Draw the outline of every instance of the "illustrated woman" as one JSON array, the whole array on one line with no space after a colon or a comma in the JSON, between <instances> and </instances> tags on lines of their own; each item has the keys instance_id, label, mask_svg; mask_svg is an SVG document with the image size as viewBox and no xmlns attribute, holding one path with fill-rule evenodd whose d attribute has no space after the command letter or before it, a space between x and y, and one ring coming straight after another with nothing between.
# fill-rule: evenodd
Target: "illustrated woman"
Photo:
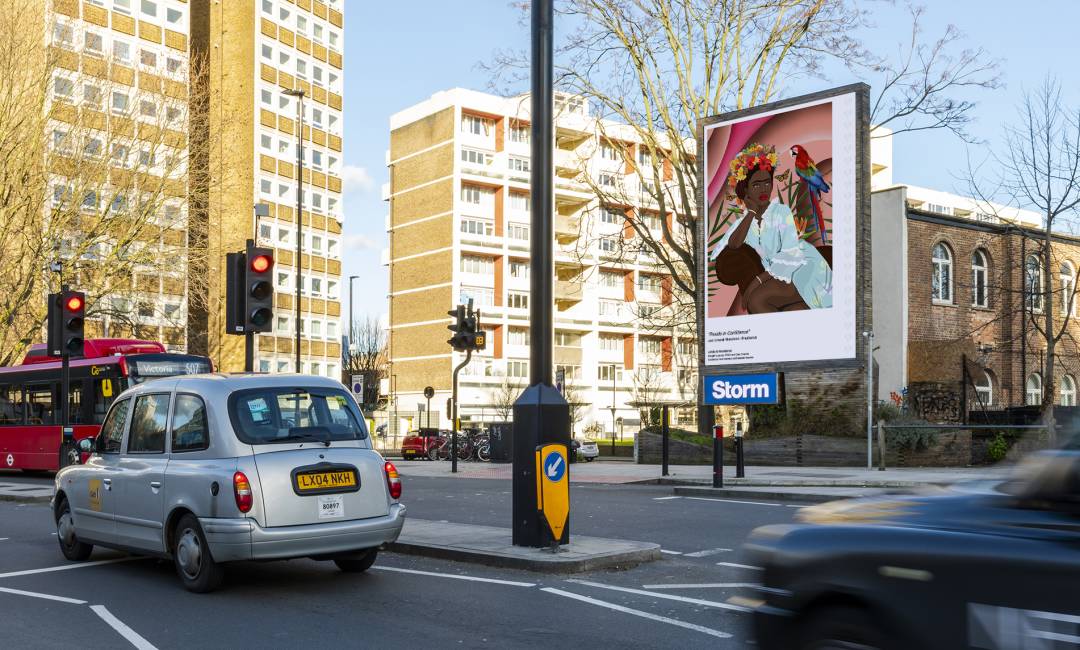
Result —
<instances>
[{"instance_id":1,"label":"illustrated woman","mask_svg":"<svg viewBox=\"0 0 1080 650\"><path fill-rule=\"evenodd\" d=\"M718 280L725 284L738 284L746 310L750 313L763 313L832 307L832 272L829 265L816 248L800 237L791 210L783 203L772 200L777 159L774 148L751 143L732 162L728 181L745 212L736 224L728 229L713 254ZM752 251L757 257L756 261L748 254Z\"/></svg>"}]
</instances>

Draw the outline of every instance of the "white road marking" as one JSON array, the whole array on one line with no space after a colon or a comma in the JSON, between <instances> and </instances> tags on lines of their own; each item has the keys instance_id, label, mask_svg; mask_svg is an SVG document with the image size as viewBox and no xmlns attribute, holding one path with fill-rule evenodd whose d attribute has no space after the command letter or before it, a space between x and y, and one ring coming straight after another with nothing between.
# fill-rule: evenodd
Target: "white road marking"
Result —
<instances>
[{"instance_id":1,"label":"white road marking","mask_svg":"<svg viewBox=\"0 0 1080 650\"><path fill-rule=\"evenodd\" d=\"M686 557L705 557L725 552L730 552L733 550L729 548L713 548L685 554Z\"/></svg>"},{"instance_id":2,"label":"white road marking","mask_svg":"<svg viewBox=\"0 0 1080 650\"><path fill-rule=\"evenodd\" d=\"M541 588L542 591L584 602L616 611L633 615L699 632L719 638L731 638L731 634L710 628L630 608L551 587Z\"/></svg>"},{"instance_id":3,"label":"white road marking","mask_svg":"<svg viewBox=\"0 0 1080 650\"><path fill-rule=\"evenodd\" d=\"M729 567L746 569L751 570L761 571L764 569L761 567L734 563L728 562L718 562L717 565L720 566L725 566Z\"/></svg>"},{"instance_id":4,"label":"white road marking","mask_svg":"<svg viewBox=\"0 0 1080 650\"><path fill-rule=\"evenodd\" d=\"M535 587L537 583L530 583L487 578L425 571L383 566L372 566L373 569L419 575L456 579L497 584L509 586L528 587Z\"/></svg>"},{"instance_id":5,"label":"white road marking","mask_svg":"<svg viewBox=\"0 0 1080 650\"><path fill-rule=\"evenodd\" d=\"M751 611L747 608L722 602L704 600L666 594L657 593L643 590L604 584L590 581L574 579L569 579L567 582L604 589L639 595L643 595L655 598L670 600L705 606L744 612Z\"/></svg>"},{"instance_id":6,"label":"white road marking","mask_svg":"<svg viewBox=\"0 0 1080 650\"><path fill-rule=\"evenodd\" d=\"M729 499L725 499L701 497L684 497L688 499L706 501L720 502L767 506L774 507L778 507L782 505L778 503L761 502L757 501L748 501Z\"/></svg>"},{"instance_id":7,"label":"white road marking","mask_svg":"<svg viewBox=\"0 0 1080 650\"><path fill-rule=\"evenodd\" d=\"M661 497L653 498L653 500L667 500L680 499L683 497L679 496L668 496L664 497Z\"/></svg>"},{"instance_id":8,"label":"white road marking","mask_svg":"<svg viewBox=\"0 0 1080 650\"><path fill-rule=\"evenodd\" d=\"M10 539L11 538L4 537L2 538L0 538L0 541L6 541Z\"/></svg>"},{"instance_id":9,"label":"white road marking","mask_svg":"<svg viewBox=\"0 0 1080 650\"><path fill-rule=\"evenodd\" d=\"M682 555L683 553L679 551L669 550L665 549L661 549L660 552L665 554L678 555Z\"/></svg>"},{"instance_id":10,"label":"white road marking","mask_svg":"<svg viewBox=\"0 0 1080 650\"><path fill-rule=\"evenodd\" d=\"M102 605L92 605L90 608L103 620L134 646L139 650L157 650L155 646L148 641L117 618Z\"/></svg>"},{"instance_id":11,"label":"white road marking","mask_svg":"<svg viewBox=\"0 0 1080 650\"><path fill-rule=\"evenodd\" d=\"M73 569L123 562L145 559L144 557L124 557L114 559L89 562L75 563L45 568L19 571L4 573L0 574L0 578L6 578Z\"/></svg>"},{"instance_id":12,"label":"white road marking","mask_svg":"<svg viewBox=\"0 0 1080 650\"><path fill-rule=\"evenodd\" d=\"M785 504L785 507L794 508L802 508L809 507L808 505L804 504Z\"/></svg>"},{"instance_id":13,"label":"white road marking","mask_svg":"<svg viewBox=\"0 0 1080 650\"><path fill-rule=\"evenodd\" d=\"M25 591L16 589L6 588L0 588L0 592L9 594L25 596L81 605L86 604L86 601L36 592Z\"/></svg>"},{"instance_id":14,"label":"white road marking","mask_svg":"<svg viewBox=\"0 0 1080 650\"><path fill-rule=\"evenodd\" d=\"M696 583L694 584L662 584L642 585L643 589L653 590L678 589L703 589L746 588L757 588L760 586L755 583Z\"/></svg>"}]
</instances>

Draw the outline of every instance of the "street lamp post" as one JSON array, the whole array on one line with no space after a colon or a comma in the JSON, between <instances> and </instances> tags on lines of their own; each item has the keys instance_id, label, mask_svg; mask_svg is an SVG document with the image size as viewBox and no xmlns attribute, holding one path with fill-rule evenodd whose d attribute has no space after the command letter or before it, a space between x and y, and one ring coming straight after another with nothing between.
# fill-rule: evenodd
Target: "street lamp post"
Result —
<instances>
[{"instance_id":1,"label":"street lamp post","mask_svg":"<svg viewBox=\"0 0 1080 650\"><path fill-rule=\"evenodd\" d=\"M296 241L296 257L295 266L296 270L295 313L296 324L295 331L295 356L296 372L301 373L301 339L302 327L301 304L302 276L302 257L303 225L302 221L303 201L303 139L304 117L303 103L305 92L301 89L287 89L283 91L285 95L298 98L297 121L297 176Z\"/></svg>"},{"instance_id":2,"label":"street lamp post","mask_svg":"<svg viewBox=\"0 0 1080 650\"><path fill-rule=\"evenodd\" d=\"M612 443L611 450L613 459L615 455L616 437L616 389L616 364L611 364L612 384L612 404L611 408L612 420Z\"/></svg>"},{"instance_id":3,"label":"street lamp post","mask_svg":"<svg viewBox=\"0 0 1080 650\"><path fill-rule=\"evenodd\" d=\"M354 332L353 315L354 311L353 307L354 301L353 283L360 276L352 275L349 278L349 316L348 321L349 325L348 338L348 351L351 355L354 350Z\"/></svg>"}]
</instances>

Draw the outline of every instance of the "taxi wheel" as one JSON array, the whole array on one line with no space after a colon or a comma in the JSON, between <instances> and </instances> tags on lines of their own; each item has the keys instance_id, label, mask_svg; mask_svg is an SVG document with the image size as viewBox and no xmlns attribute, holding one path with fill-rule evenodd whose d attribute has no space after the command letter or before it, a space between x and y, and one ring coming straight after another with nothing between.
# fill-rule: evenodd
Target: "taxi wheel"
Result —
<instances>
[{"instance_id":1,"label":"taxi wheel","mask_svg":"<svg viewBox=\"0 0 1080 650\"><path fill-rule=\"evenodd\" d=\"M364 572L372 566L376 559L378 553L378 549L373 548L361 554L337 559L333 560L340 570L347 573L355 573Z\"/></svg>"},{"instance_id":2,"label":"taxi wheel","mask_svg":"<svg viewBox=\"0 0 1080 650\"><path fill-rule=\"evenodd\" d=\"M842 606L830 606L813 612L803 627L802 641L799 647L805 650L882 650L888 647L877 626L865 611L856 607Z\"/></svg>"},{"instance_id":3,"label":"taxi wheel","mask_svg":"<svg viewBox=\"0 0 1080 650\"><path fill-rule=\"evenodd\" d=\"M591 462L596 459L593 457L585 457L585 461L587 462Z\"/></svg>"},{"instance_id":4,"label":"taxi wheel","mask_svg":"<svg viewBox=\"0 0 1080 650\"><path fill-rule=\"evenodd\" d=\"M79 541L75 533L75 528L68 501L65 497L61 503L56 517L57 533L58 540L63 554L70 561L85 561L91 556L93 545Z\"/></svg>"},{"instance_id":5,"label":"taxi wheel","mask_svg":"<svg viewBox=\"0 0 1080 650\"><path fill-rule=\"evenodd\" d=\"M174 533L172 553L176 570L185 588L192 592L203 593L213 591L221 584L224 573L222 566L213 560L206 540L197 519L193 515L187 514L180 518Z\"/></svg>"}]
</instances>

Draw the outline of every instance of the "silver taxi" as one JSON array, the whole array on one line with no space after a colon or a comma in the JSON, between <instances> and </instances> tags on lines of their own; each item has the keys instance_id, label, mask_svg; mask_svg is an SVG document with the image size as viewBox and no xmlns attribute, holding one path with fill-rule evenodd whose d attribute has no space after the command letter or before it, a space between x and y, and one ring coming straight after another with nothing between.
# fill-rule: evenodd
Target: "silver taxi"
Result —
<instances>
[{"instance_id":1,"label":"silver taxi","mask_svg":"<svg viewBox=\"0 0 1080 650\"><path fill-rule=\"evenodd\" d=\"M363 571L371 566L380 547L397 539L404 523L405 506L400 503L401 482L395 467L372 448L364 418L350 395L335 380L301 375L239 375L213 374L160 379L131 388L115 399L96 439L80 441L85 463L65 467L56 476L52 507L62 552L69 560L86 561L95 545L172 558L185 588L198 592L211 591L222 582L224 562L305 557L333 561L345 572Z\"/></svg>"}]
</instances>

